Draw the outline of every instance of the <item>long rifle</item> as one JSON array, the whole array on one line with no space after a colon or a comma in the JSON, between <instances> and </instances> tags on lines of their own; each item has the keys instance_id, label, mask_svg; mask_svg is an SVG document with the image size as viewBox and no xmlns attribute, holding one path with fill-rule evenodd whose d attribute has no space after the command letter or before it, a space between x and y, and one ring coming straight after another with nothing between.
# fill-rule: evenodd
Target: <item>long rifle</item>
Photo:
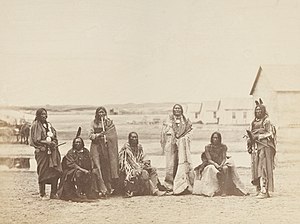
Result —
<instances>
[{"instance_id":1,"label":"long rifle","mask_svg":"<svg viewBox=\"0 0 300 224\"><path fill-rule=\"evenodd\" d=\"M50 154L48 155L52 154L50 147L47 147L47 154ZM55 146L56 147L58 147L62 145L66 144L66 142L62 142L64 143L61 143Z\"/></svg>"},{"instance_id":2,"label":"long rifle","mask_svg":"<svg viewBox=\"0 0 300 224\"><path fill-rule=\"evenodd\" d=\"M178 139L182 137L188 133L192 130L192 127L190 127L186 130L180 135L176 137Z\"/></svg>"},{"instance_id":3,"label":"long rifle","mask_svg":"<svg viewBox=\"0 0 300 224\"><path fill-rule=\"evenodd\" d=\"M56 146L58 147L62 145L66 144L66 142L64 142L59 144Z\"/></svg>"}]
</instances>

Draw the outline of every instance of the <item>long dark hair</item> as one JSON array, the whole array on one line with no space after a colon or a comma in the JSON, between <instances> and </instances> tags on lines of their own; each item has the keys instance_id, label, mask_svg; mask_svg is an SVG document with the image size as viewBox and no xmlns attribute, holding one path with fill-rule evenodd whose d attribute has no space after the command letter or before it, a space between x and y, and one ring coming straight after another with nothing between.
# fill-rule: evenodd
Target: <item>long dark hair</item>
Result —
<instances>
[{"instance_id":1,"label":"long dark hair","mask_svg":"<svg viewBox=\"0 0 300 224\"><path fill-rule=\"evenodd\" d=\"M263 104L260 104L256 106L254 110L254 115L256 119L256 113L255 112L257 108L260 108L262 112L262 118L263 118L267 115L268 115L266 108Z\"/></svg>"},{"instance_id":2,"label":"long dark hair","mask_svg":"<svg viewBox=\"0 0 300 224\"><path fill-rule=\"evenodd\" d=\"M128 136L128 142L130 143L131 142L130 137L131 139L132 134L136 134L137 138L137 145L139 143L138 139L138 135L137 132L133 132L135 131L131 132L130 132Z\"/></svg>"},{"instance_id":3,"label":"long dark hair","mask_svg":"<svg viewBox=\"0 0 300 224\"><path fill-rule=\"evenodd\" d=\"M128 136L128 140L130 140L130 137L133 135L131 134L136 134L137 136L138 138L138 136L137 132L133 132L135 131L131 132L130 132Z\"/></svg>"},{"instance_id":4,"label":"long dark hair","mask_svg":"<svg viewBox=\"0 0 300 224\"><path fill-rule=\"evenodd\" d=\"M34 120L37 121L41 121L41 115L44 110L47 114L47 110L44 108L39 108L36 112L36 116Z\"/></svg>"},{"instance_id":5,"label":"long dark hair","mask_svg":"<svg viewBox=\"0 0 300 224\"><path fill-rule=\"evenodd\" d=\"M176 106L179 106L181 109L181 113L182 111L181 116L182 116L184 121L186 122L186 118L183 113L183 109L182 105L178 104L175 104L172 109L173 116L174 114L174 110Z\"/></svg>"},{"instance_id":6,"label":"long dark hair","mask_svg":"<svg viewBox=\"0 0 300 224\"><path fill-rule=\"evenodd\" d=\"M176 106L179 106L181 110L183 116L183 109L182 105L178 104L175 104L172 109L172 113L174 114L174 110Z\"/></svg>"},{"instance_id":7,"label":"long dark hair","mask_svg":"<svg viewBox=\"0 0 300 224\"><path fill-rule=\"evenodd\" d=\"M266 117L267 115L268 117L268 114L265 106L261 98L258 99L260 100L255 100L255 104L256 104L254 111L254 115L256 119L257 118L256 115L256 109L259 108L261 109L262 114L262 118Z\"/></svg>"},{"instance_id":8,"label":"long dark hair","mask_svg":"<svg viewBox=\"0 0 300 224\"><path fill-rule=\"evenodd\" d=\"M77 137L73 139L72 146L74 149L75 141L76 139L80 139L83 147L84 147L84 142L82 138L81 137Z\"/></svg>"},{"instance_id":9,"label":"long dark hair","mask_svg":"<svg viewBox=\"0 0 300 224\"><path fill-rule=\"evenodd\" d=\"M98 107L95 112L95 119L94 120L98 125L100 121L100 116L98 114L99 111L102 110L105 112L105 116L107 116L107 109L106 111L105 107L101 106L102 107Z\"/></svg>"},{"instance_id":10,"label":"long dark hair","mask_svg":"<svg viewBox=\"0 0 300 224\"><path fill-rule=\"evenodd\" d=\"M213 132L210 139L211 144L213 144L213 136L216 134L218 137L220 142L218 143L221 144L222 144L222 137L220 133L218 132Z\"/></svg>"}]
</instances>

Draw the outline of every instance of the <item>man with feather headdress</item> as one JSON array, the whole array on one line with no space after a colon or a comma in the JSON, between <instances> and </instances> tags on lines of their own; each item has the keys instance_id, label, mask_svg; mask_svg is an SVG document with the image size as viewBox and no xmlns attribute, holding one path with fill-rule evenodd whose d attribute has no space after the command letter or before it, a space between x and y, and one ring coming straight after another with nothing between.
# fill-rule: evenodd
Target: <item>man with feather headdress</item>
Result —
<instances>
[{"instance_id":1,"label":"man with feather headdress","mask_svg":"<svg viewBox=\"0 0 300 224\"><path fill-rule=\"evenodd\" d=\"M274 157L276 153L276 129L272 124L270 120L267 112L262 100L260 98L259 101L255 101L256 104L255 109L255 118L251 123L250 130L247 131L249 139L247 143L248 151L251 155L251 163L252 179L251 183L256 186L257 194L257 198L266 198L270 197L269 191L274 191L274 178L273 174L274 164Z\"/></svg>"}]
</instances>

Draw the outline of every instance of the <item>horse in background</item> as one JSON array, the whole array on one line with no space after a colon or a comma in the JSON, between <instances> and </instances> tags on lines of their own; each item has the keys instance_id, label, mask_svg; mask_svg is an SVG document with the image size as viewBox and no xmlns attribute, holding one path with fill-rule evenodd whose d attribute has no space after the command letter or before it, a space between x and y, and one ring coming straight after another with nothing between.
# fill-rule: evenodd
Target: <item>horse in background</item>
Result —
<instances>
[{"instance_id":1,"label":"horse in background","mask_svg":"<svg viewBox=\"0 0 300 224\"><path fill-rule=\"evenodd\" d=\"M21 126L20 130L21 142L22 145L23 143L28 145L29 143L28 138L29 140L30 128L30 124L27 122L26 122Z\"/></svg>"}]
</instances>

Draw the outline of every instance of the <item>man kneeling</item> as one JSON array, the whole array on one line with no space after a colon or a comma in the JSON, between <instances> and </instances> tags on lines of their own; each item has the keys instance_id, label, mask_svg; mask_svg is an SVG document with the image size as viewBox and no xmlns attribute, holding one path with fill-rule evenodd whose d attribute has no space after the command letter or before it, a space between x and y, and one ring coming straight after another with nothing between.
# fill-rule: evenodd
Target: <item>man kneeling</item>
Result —
<instances>
[{"instance_id":1,"label":"man kneeling","mask_svg":"<svg viewBox=\"0 0 300 224\"><path fill-rule=\"evenodd\" d=\"M126 197L130 197L136 195L154 195L161 196L167 193L165 191L161 191L157 188L160 184L157 173L155 168L151 167L150 160L145 160L145 155L144 155L142 146L138 142L138 134L135 132L131 132L128 137L128 141L123 147L119 153L120 175L120 184L123 191Z\"/></svg>"}]
</instances>

